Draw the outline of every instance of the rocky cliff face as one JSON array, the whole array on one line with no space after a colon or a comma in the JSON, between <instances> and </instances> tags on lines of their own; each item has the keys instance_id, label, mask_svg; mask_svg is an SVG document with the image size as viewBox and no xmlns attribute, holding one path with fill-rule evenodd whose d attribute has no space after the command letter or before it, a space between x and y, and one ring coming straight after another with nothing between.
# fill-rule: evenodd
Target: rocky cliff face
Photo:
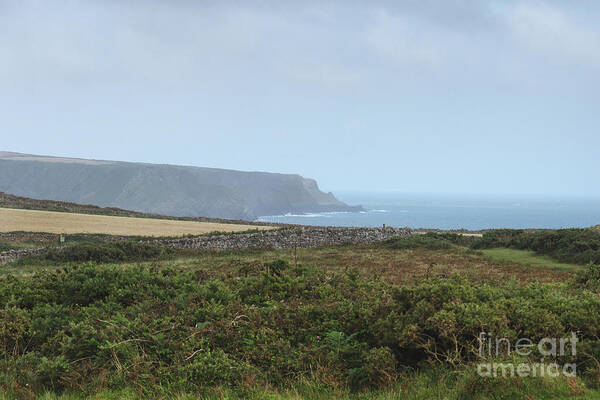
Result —
<instances>
[{"instance_id":1,"label":"rocky cliff face","mask_svg":"<svg viewBox=\"0 0 600 400\"><path fill-rule=\"evenodd\" d=\"M66 201L103 206L110 206L145 212L177 216L200 216L237 219L253 219L259 216L292 213L335 211L358 211L362 208L349 206L335 198L333 194L321 192L314 180L295 175L167 165L74 159L20 154L0 151L0 191L33 198Z\"/></svg>"}]
</instances>

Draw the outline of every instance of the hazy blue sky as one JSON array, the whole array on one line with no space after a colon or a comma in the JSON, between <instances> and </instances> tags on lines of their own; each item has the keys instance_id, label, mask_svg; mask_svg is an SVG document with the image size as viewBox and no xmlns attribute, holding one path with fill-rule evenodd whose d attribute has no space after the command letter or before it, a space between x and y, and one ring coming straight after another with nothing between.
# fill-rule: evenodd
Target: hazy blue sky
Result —
<instances>
[{"instance_id":1,"label":"hazy blue sky","mask_svg":"<svg viewBox=\"0 0 600 400\"><path fill-rule=\"evenodd\" d=\"M0 0L0 150L78 157L153 162L292 173L316 178L324 190L399 190L409 192L528 193L600 195L600 1L485 1L481 0L343 1L235 1Z\"/></svg>"}]
</instances>

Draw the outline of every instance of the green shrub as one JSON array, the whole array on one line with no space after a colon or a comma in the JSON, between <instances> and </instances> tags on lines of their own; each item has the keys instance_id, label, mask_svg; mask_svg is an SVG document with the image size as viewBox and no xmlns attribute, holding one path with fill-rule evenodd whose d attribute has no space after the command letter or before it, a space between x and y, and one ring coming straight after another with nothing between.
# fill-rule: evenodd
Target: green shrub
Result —
<instances>
[{"instance_id":1,"label":"green shrub","mask_svg":"<svg viewBox=\"0 0 600 400\"><path fill-rule=\"evenodd\" d=\"M397 369L396 360L394 355L388 347L375 347L368 350L363 356L360 367L355 368L349 371L350 379L350 387L355 390L366 387L377 388L384 388L390 386L395 380L398 374Z\"/></svg>"},{"instance_id":2,"label":"green shrub","mask_svg":"<svg viewBox=\"0 0 600 400\"><path fill-rule=\"evenodd\" d=\"M485 232L482 237L475 240L470 247L474 249L481 249L499 247L514 247L518 243L525 233L526 232L522 230L500 229Z\"/></svg>"},{"instance_id":3,"label":"green shrub","mask_svg":"<svg viewBox=\"0 0 600 400\"><path fill-rule=\"evenodd\" d=\"M0 253L3 252L13 249L13 246L6 242L0 242Z\"/></svg>"},{"instance_id":4,"label":"green shrub","mask_svg":"<svg viewBox=\"0 0 600 400\"><path fill-rule=\"evenodd\" d=\"M233 359L221 350L212 351L208 349L199 349L197 353L185 364L178 368L178 373L190 383L202 387L220 385L225 384L229 386L235 386L240 384L243 377L250 373L252 369L248 366Z\"/></svg>"},{"instance_id":5,"label":"green shrub","mask_svg":"<svg viewBox=\"0 0 600 400\"><path fill-rule=\"evenodd\" d=\"M26 310L5 304L0 311L0 352L1 358L6 358L15 357L22 353L26 348L29 337L28 332L28 327L31 322L30 314Z\"/></svg>"},{"instance_id":6,"label":"green shrub","mask_svg":"<svg viewBox=\"0 0 600 400\"><path fill-rule=\"evenodd\" d=\"M249 273L241 268L207 277L184 269L149 267L123 267L88 264L47 271L20 278L0 276L0 387L10 389L16 381L21 388L28 384L37 393L48 387L54 390L117 387L131 383L137 387L167 387L174 391L195 391L220 385L242 389L248 385L286 386L293 380L308 378L325 384L359 390L370 387L384 387L393 381L400 366L418 369L437 363L458 366L478 360L473 352L480 332L485 331L492 337L502 337L514 342L519 338L565 337L576 331L586 352L577 353L578 371L592 374L600 345L600 298L597 293L598 269L594 267L569 284L536 284L524 285L508 282L492 285L471 283L459 277L436 278L423 281L414 286L400 286L354 274L325 272L316 268L290 268L279 262Z\"/></svg>"},{"instance_id":7,"label":"green shrub","mask_svg":"<svg viewBox=\"0 0 600 400\"><path fill-rule=\"evenodd\" d=\"M531 250L543 255L549 256L561 262L583 264L593 263L600 264L600 231L593 229L563 229L552 231L543 231L529 232L521 230L505 230L488 231L470 246L475 249L502 247Z\"/></svg>"},{"instance_id":8,"label":"green shrub","mask_svg":"<svg viewBox=\"0 0 600 400\"><path fill-rule=\"evenodd\" d=\"M480 238L478 237L469 235L452 233L442 232L428 232L427 235L440 239L442 239L459 246L469 246Z\"/></svg>"},{"instance_id":9,"label":"green shrub","mask_svg":"<svg viewBox=\"0 0 600 400\"><path fill-rule=\"evenodd\" d=\"M266 269L269 274L277 275L281 275L283 271L284 271L290 268L289 263L285 260L279 259L267 264L266 262L265 267Z\"/></svg>"},{"instance_id":10,"label":"green shrub","mask_svg":"<svg viewBox=\"0 0 600 400\"><path fill-rule=\"evenodd\" d=\"M415 249L419 248L423 249L432 250L448 249L454 245L461 246L469 246L477 239L476 237L450 233L428 232L424 234L414 234L409 236L392 238L387 240L382 243L383 247L402 250L403 249Z\"/></svg>"},{"instance_id":11,"label":"green shrub","mask_svg":"<svg viewBox=\"0 0 600 400\"><path fill-rule=\"evenodd\" d=\"M426 234L416 234L404 237L397 237L386 240L381 245L386 248L401 250L408 249L418 249L437 250L450 248L453 244L449 240L435 233L428 233Z\"/></svg>"},{"instance_id":12,"label":"green shrub","mask_svg":"<svg viewBox=\"0 0 600 400\"><path fill-rule=\"evenodd\" d=\"M78 263L90 261L100 263L111 263L141 261L168 257L174 253L173 249L152 245L145 243L130 241L125 242L105 243L79 243L59 249L51 249L45 253L37 256L31 256L20 262L23 263L30 263L38 260L48 262L53 264L74 262Z\"/></svg>"},{"instance_id":13,"label":"green shrub","mask_svg":"<svg viewBox=\"0 0 600 400\"><path fill-rule=\"evenodd\" d=\"M586 269L581 271L577 271L573 279L575 286L582 289L586 289L594 291L600 291L600 265L589 264Z\"/></svg>"}]
</instances>

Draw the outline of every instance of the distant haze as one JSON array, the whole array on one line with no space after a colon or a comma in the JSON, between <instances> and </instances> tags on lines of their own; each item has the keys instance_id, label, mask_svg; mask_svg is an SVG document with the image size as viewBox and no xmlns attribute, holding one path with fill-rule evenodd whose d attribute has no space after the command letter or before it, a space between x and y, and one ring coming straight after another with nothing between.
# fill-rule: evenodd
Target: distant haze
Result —
<instances>
[{"instance_id":1,"label":"distant haze","mask_svg":"<svg viewBox=\"0 0 600 400\"><path fill-rule=\"evenodd\" d=\"M488 1L480 0L334 1L214 1L0 0L0 149L25 153L301 174L316 179L324 191L348 190L459 193L600 196L600 111L600 1Z\"/></svg>"}]
</instances>

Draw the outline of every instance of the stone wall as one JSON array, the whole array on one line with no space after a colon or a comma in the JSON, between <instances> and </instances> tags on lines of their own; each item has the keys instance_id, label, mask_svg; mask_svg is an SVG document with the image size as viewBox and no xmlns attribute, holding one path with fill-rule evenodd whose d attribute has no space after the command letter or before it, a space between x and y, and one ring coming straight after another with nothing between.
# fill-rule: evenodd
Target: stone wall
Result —
<instances>
[{"instance_id":1,"label":"stone wall","mask_svg":"<svg viewBox=\"0 0 600 400\"><path fill-rule=\"evenodd\" d=\"M303 248L351 244L362 244L382 241L397 236L407 236L411 234L411 230L407 228L366 228L344 227L305 227L298 227L249 233L229 234L218 234L172 239L150 239L148 243L182 249L230 250L245 249L288 249L296 247ZM11 262L28 255L43 253L47 248L37 248L39 249L11 250L0 253L0 264Z\"/></svg>"},{"instance_id":2,"label":"stone wall","mask_svg":"<svg viewBox=\"0 0 600 400\"><path fill-rule=\"evenodd\" d=\"M36 249L28 249L14 250L10 250L0 253L0 264L3 264L15 261L18 259L29 255L40 254L48 250L45 248L38 248Z\"/></svg>"},{"instance_id":3,"label":"stone wall","mask_svg":"<svg viewBox=\"0 0 600 400\"><path fill-rule=\"evenodd\" d=\"M396 236L409 236L412 230L406 228L373 228L327 227L300 227L295 228L247 233L201 236L189 238L158 240L149 241L152 243L176 248L191 249L229 250L252 248L257 249L287 249L296 247L304 248L348 244L357 244L378 242Z\"/></svg>"},{"instance_id":4,"label":"stone wall","mask_svg":"<svg viewBox=\"0 0 600 400\"><path fill-rule=\"evenodd\" d=\"M12 232L8 233L0 232L0 240L4 241L13 242L25 242L48 243L58 243L60 235L58 234L45 233L23 232Z\"/></svg>"}]
</instances>

